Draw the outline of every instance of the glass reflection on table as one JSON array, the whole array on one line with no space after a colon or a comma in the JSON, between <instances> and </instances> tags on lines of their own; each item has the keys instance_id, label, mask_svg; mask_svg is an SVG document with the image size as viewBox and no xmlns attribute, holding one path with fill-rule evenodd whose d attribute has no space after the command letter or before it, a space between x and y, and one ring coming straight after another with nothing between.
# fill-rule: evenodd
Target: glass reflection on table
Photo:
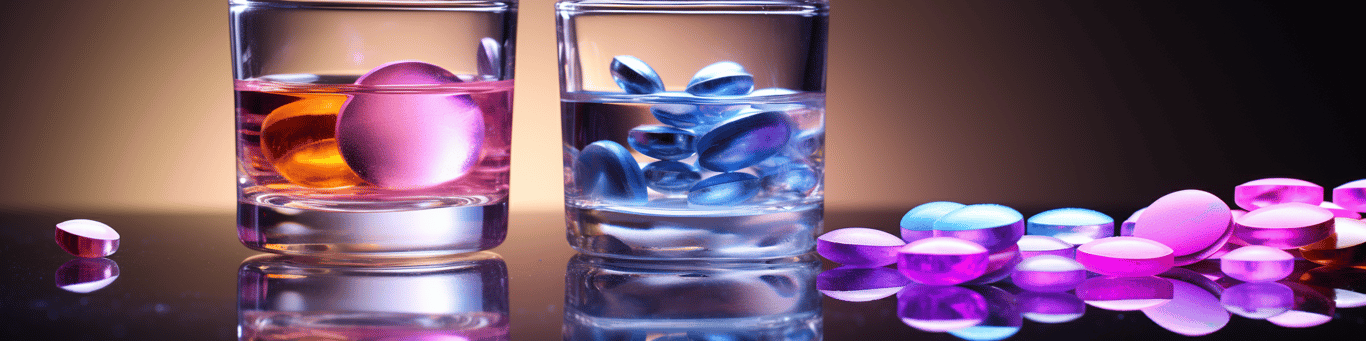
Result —
<instances>
[{"instance_id":1,"label":"glass reflection on table","mask_svg":"<svg viewBox=\"0 0 1366 341\"><path fill-rule=\"evenodd\" d=\"M761 263L675 262L634 261L578 255L571 259L567 267L563 336L565 340L820 340L823 331L819 295L814 284L820 263L811 255Z\"/></svg>"},{"instance_id":2,"label":"glass reflection on table","mask_svg":"<svg viewBox=\"0 0 1366 341\"><path fill-rule=\"evenodd\" d=\"M273 255L260 255L246 259L239 269L239 340L509 340L508 267L500 255L489 252L478 252L454 257L421 259L408 263L366 264L335 264L316 259Z\"/></svg>"}]
</instances>

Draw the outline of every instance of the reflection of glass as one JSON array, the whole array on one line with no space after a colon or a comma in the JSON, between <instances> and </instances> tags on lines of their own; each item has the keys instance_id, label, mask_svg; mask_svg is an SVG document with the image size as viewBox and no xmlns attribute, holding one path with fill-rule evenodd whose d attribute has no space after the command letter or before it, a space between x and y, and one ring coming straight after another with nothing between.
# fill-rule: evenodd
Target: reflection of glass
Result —
<instances>
[{"instance_id":1,"label":"reflection of glass","mask_svg":"<svg viewBox=\"0 0 1366 341\"><path fill-rule=\"evenodd\" d=\"M581 255L572 258L567 267L564 340L818 340L822 334L822 321L818 294L814 284L820 263L804 257L795 261L776 263L655 263L605 259Z\"/></svg>"},{"instance_id":2,"label":"reflection of glass","mask_svg":"<svg viewBox=\"0 0 1366 341\"><path fill-rule=\"evenodd\" d=\"M258 256L246 259L239 270L239 326L242 340L508 340L508 300L506 263L497 255L486 251L459 257L419 263L388 266L341 266L309 263L287 256Z\"/></svg>"},{"instance_id":3,"label":"reflection of glass","mask_svg":"<svg viewBox=\"0 0 1366 341\"><path fill-rule=\"evenodd\" d=\"M366 257L405 256L412 257L447 255L461 250L468 251L489 249L502 243L506 235L508 206L506 202L482 206L437 208L422 210L386 212L326 212L273 208L249 204L239 204L238 215L239 238L244 245L254 250L299 255L319 256L342 255L355 258Z\"/></svg>"}]
</instances>

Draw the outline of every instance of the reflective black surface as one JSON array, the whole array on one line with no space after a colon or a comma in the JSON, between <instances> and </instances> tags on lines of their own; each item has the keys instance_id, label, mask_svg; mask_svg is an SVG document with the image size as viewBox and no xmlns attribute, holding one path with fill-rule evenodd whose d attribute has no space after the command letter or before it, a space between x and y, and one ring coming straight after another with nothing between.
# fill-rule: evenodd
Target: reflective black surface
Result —
<instances>
[{"instance_id":1,"label":"reflective black surface","mask_svg":"<svg viewBox=\"0 0 1366 341\"><path fill-rule=\"evenodd\" d=\"M667 264L613 261L575 255L564 240L564 217L557 212L527 213L513 211L507 242L491 252L401 266L379 265L357 268L260 255L237 242L233 215L97 214L6 212L0 215L0 267L6 275L0 284L0 340L230 340L268 328L277 339L472 340L550 340L573 339L646 340L810 340L821 334L825 340L923 339L928 340L995 339L1008 334L1010 340L1119 340L1184 339L1193 334L1206 339L1257 339L1336 340L1366 328L1366 308L1351 307L1358 293L1366 292L1366 271L1325 269L1306 262L1286 281L1252 285L1217 277L1217 264L1200 263L1145 280L1105 281L1097 276L1082 284L1089 292L1031 293L1004 282L939 289L912 286L881 291L888 297L862 302L844 302L816 292L818 270L835 267L806 258L751 264ZM118 277L111 277L107 261L67 265L73 258L53 243L54 224L72 218L96 219L112 226L122 234L121 250L107 259L115 265ZM825 230L859 225L893 231L902 211L826 211ZM924 331L955 323L974 326L949 333ZM1094 300L1105 292L1129 295L1109 300ZM300 312L345 311L320 318ZM1150 282L1140 289L1124 286Z\"/></svg>"}]
</instances>

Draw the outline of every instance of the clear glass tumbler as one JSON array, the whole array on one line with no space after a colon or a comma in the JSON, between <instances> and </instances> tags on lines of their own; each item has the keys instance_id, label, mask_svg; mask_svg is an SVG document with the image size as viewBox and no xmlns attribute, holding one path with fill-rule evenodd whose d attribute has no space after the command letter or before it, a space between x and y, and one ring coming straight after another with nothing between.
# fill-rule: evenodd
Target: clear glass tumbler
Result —
<instances>
[{"instance_id":1,"label":"clear glass tumbler","mask_svg":"<svg viewBox=\"0 0 1366 341\"><path fill-rule=\"evenodd\" d=\"M239 232L243 244L257 250L297 255L383 257L432 256L488 249L501 243L506 234L516 1L278 0L231 0L231 27L236 100Z\"/></svg>"},{"instance_id":2,"label":"clear glass tumbler","mask_svg":"<svg viewBox=\"0 0 1366 341\"><path fill-rule=\"evenodd\" d=\"M691 259L746 259L785 257L810 252L822 223L824 160L825 69L828 5L824 0L655 1L562 0L557 2L566 206L569 243L580 252L607 257Z\"/></svg>"}]
</instances>

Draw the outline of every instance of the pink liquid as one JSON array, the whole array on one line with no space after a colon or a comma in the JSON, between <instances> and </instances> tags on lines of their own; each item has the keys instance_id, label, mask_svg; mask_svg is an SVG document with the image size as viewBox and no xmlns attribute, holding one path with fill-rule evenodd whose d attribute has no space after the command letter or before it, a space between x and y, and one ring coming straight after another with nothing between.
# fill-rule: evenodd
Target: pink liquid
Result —
<instances>
[{"instance_id":1,"label":"pink liquid","mask_svg":"<svg viewBox=\"0 0 1366 341\"><path fill-rule=\"evenodd\" d=\"M453 83L437 85L400 85L378 86L347 84L320 84L250 80L235 82L237 115L239 202L255 204L331 210L356 211L410 209L450 206L478 206L506 200L509 180L512 80ZM370 141L338 141L337 113L342 103L348 103L358 95L403 103L405 98L469 97L482 116L481 144L444 144L454 127L412 125L413 131L404 130L399 139L438 142L425 153L471 153L470 148L477 148L477 159L466 173L418 186L382 186L368 181L355 170L356 160L345 160L336 145L364 143ZM430 111L440 106L415 106L405 110L388 110L380 113L397 118L438 118L448 113ZM415 155L412 151L394 150L374 153L383 156L391 155L402 165L433 159L432 155ZM325 76L327 83L349 83L355 79Z\"/></svg>"}]
</instances>

